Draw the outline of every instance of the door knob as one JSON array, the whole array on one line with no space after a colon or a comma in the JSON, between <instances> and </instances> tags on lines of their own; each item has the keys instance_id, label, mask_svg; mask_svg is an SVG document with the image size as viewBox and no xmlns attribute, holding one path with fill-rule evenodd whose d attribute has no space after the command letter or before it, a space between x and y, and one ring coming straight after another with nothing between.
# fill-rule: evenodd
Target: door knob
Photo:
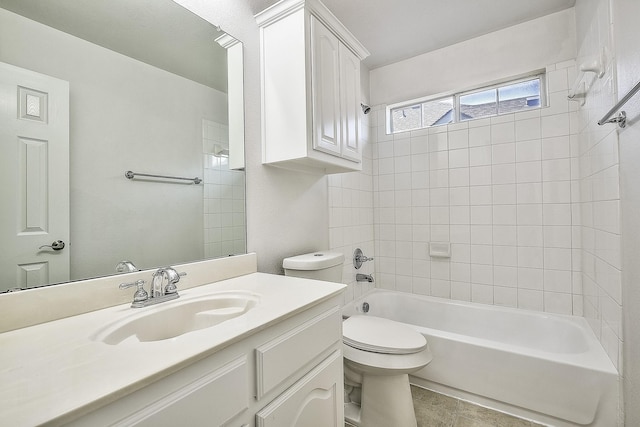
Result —
<instances>
[{"instance_id":1,"label":"door knob","mask_svg":"<svg viewBox=\"0 0 640 427\"><path fill-rule=\"evenodd\" d=\"M43 245L39 247L39 249L48 248L50 248L54 250L54 251L58 251L64 249L65 245L65 243L61 240L56 240L50 245Z\"/></svg>"}]
</instances>

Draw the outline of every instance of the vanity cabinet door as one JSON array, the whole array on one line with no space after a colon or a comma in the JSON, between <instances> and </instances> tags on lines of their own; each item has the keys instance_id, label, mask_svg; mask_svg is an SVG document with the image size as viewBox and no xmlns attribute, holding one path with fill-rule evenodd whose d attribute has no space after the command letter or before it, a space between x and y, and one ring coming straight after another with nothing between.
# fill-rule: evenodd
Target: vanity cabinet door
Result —
<instances>
[{"instance_id":1,"label":"vanity cabinet door","mask_svg":"<svg viewBox=\"0 0 640 427\"><path fill-rule=\"evenodd\" d=\"M256 414L256 427L282 427L286 426L305 427L317 427L344 426L342 352L337 350L281 395Z\"/></svg>"}]
</instances>

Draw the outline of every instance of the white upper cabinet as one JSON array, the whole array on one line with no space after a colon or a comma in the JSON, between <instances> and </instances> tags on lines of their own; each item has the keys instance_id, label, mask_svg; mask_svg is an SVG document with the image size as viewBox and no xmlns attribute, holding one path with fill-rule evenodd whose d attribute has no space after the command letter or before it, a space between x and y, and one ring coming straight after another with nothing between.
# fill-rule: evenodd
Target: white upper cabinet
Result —
<instances>
[{"instance_id":1,"label":"white upper cabinet","mask_svg":"<svg viewBox=\"0 0 640 427\"><path fill-rule=\"evenodd\" d=\"M362 169L362 143L360 139L360 63L369 53L321 2L314 0L283 0L255 16L261 35L262 130L263 163L313 173L337 173Z\"/></svg>"}]
</instances>

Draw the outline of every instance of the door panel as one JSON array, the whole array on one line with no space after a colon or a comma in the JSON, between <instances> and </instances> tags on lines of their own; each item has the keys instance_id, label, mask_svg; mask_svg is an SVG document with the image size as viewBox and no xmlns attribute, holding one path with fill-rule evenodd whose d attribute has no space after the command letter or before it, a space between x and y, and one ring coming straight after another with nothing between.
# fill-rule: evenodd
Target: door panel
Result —
<instances>
[{"instance_id":1,"label":"door panel","mask_svg":"<svg viewBox=\"0 0 640 427\"><path fill-rule=\"evenodd\" d=\"M312 74L314 122L313 148L330 154L341 155L340 114L339 75L339 49L340 43L336 36L315 18L311 16L312 62Z\"/></svg>"},{"instance_id":2,"label":"door panel","mask_svg":"<svg viewBox=\"0 0 640 427\"><path fill-rule=\"evenodd\" d=\"M362 155L360 147L360 83L360 62L356 55L350 51L347 47L341 44L340 47L340 60L342 107L342 157L358 162L361 161Z\"/></svg>"},{"instance_id":3,"label":"door panel","mask_svg":"<svg viewBox=\"0 0 640 427\"><path fill-rule=\"evenodd\" d=\"M0 292L12 288L25 288L69 280L69 86L67 82L0 62L0 199L0 239L3 243L3 250L0 256ZM66 243L65 248L58 251L45 247L60 239Z\"/></svg>"},{"instance_id":4,"label":"door panel","mask_svg":"<svg viewBox=\"0 0 640 427\"><path fill-rule=\"evenodd\" d=\"M19 215L18 234L22 235L30 233L46 233L48 229L48 215L49 207L47 203L48 189L47 181L48 147L48 141L18 137L19 152L18 157L18 198L20 202Z\"/></svg>"}]
</instances>

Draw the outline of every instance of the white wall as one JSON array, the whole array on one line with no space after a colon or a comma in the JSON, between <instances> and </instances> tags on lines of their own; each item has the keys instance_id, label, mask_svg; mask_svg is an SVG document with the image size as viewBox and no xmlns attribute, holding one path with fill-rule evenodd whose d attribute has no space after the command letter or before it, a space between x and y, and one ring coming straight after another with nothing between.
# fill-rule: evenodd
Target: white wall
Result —
<instances>
[{"instance_id":1,"label":"white wall","mask_svg":"<svg viewBox=\"0 0 640 427\"><path fill-rule=\"evenodd\" d=\"M640 327L640 264L638 260L640 256L640 234L638 224L640 216L640 143L640 127L637 122L640 115L640 95L636 95L624 108L630 120L630 126L619 132L620 170L622 257L623 342L622 367L624 398L624 425L631 426L640 425ZM638 72L640 68L640 48L637 35L637 26L640 19L640 3L636 0L622 0L612 2L613 35L615 42L618 98L624 96L640 79Z\"/></svg>"},{"instance_id":2,"label":"white wall","mask_svg":"<svg viewBox=\"0 0 640 427\"><path fill-rule=\"evenodd\" d=\"M245 64L244 78L245 90L245 131L247 198L247 250L258 253L258 268L260 272L282 273L282 258L289 256L329 248L329 233L327 177L292 172L261 164L260 103L259 32L248 1L224 0L178 0L177 2L217 25L243 43Z\"/></svg>"},{"instance_id":3,"label":"white wall","mask_svg":"<svg viewBox=\"0 0 640 427\"><path fill-rule=\"evenodd\" d=\"M70 82L70 133L71 249L72 279L112 273L116 262L129 258L141 268L203 258L202 214L202 186L191 186L130 181L124 178L125 170L183 176L202 176L202 117L226 123L226 95L222 93L5 11L0 9L0 60L66 80Z\"/></svg>"},{"instance_id":4,"label":"white wall","mask_svg":"<svg viewBox=\"0 0 640 427\"><path fill-rule=\"evenodd\" d=\"M371 75L371 101L374 105L394 103L448 91L457 91L503 78L530 72L537 69L543 69L547 65L575 58L575 22L573 9L568 9L563 11L514 26L393 64L372 70Z\"/></svg>"}]
</instances>

